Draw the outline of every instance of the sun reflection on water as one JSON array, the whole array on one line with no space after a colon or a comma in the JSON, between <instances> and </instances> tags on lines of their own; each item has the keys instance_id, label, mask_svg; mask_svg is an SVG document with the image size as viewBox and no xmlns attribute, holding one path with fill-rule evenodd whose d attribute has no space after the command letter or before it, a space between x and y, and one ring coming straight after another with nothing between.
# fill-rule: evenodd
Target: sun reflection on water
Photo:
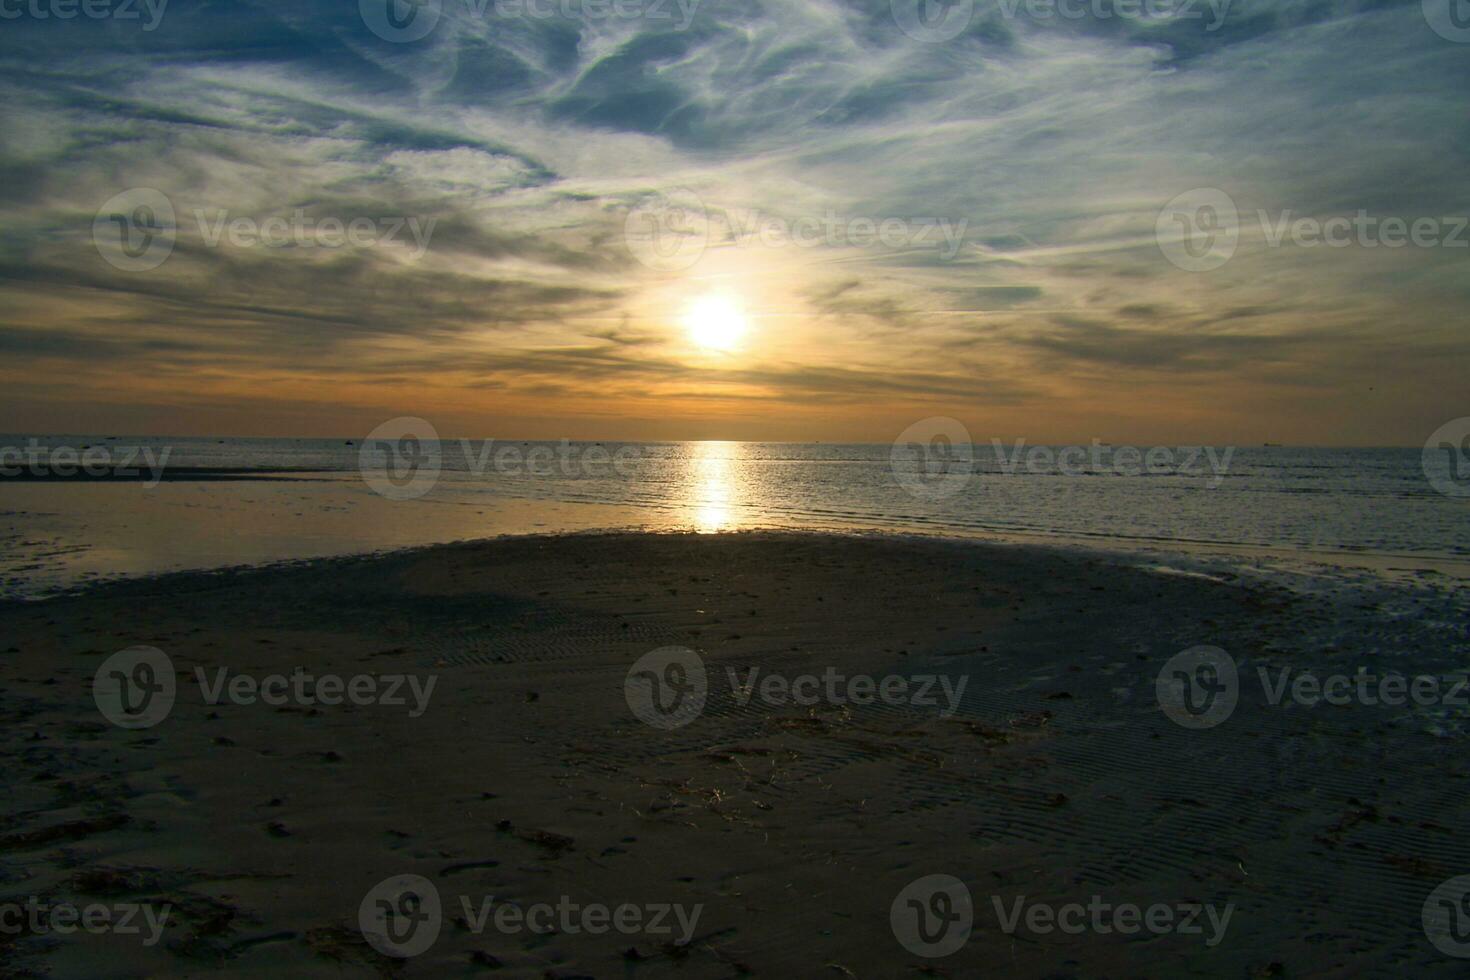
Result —
<instances>
[{"instance_id":1,"label":"sun reflection on water","mask_svg":"<svg viewBox=\"0 0 1470 980\"><path fill-rule=\"evenodd\" d=\"M736 478L732 458L740 452L741 444L730 442L693 442L689 464L690 502L691 508L690 521L698 533L711 533L728 529L734 525L732 510Z\"/></svg>"}]
</instances>

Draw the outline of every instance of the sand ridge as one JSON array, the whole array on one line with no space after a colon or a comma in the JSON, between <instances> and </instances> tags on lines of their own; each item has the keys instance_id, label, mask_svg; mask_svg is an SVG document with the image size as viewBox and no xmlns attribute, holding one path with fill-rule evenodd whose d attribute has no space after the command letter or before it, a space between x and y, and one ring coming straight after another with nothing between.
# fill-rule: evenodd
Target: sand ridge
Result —
<instances>
[{"instance_id":1,"label":"sand ridge","mask_svg":"<svg viewBox=\"0 0 1470 980\"><path fill-rule=\"evenodd\" d=\"M147 950L116 936L0 938L0 964L18 975L414 975L595 976L1097 976L1448 975L1454 965L1425 940L1419 908L1435 884L1470 867L1458 836L1470 788L1444 761L1461 735L1430 735L1420 717L1384 706L1322 711L1270 705L1247 685L1228 724L1196 732L1169 721L1153 696L1159 668L1181 649L1208 642L1243 663L1357 663L1366 652L1312 649L1313 632L1355 615L1332 598L1156 573L1062 550L874 537L761 532L726 535L573 535L456 545L253 572L168 576L0 610L7 799L0 831L0 896L123 896L174 908L163 942ZM193 677L223 667L257 676L298 671L436 676L431 702L419 718L390 705L206 704ZM1232 906L1228 928L1215 946L1198 936L1005 932L996 909L1097 898L1119 903ZM502 931L477 919L490 896L495 903L700 908L690 943L660 934ZM90 690L98 663L132 643L158 647L176 667L179 697L166 721L128 732L99 716ZM444 926L430 949L407 960L381 955L360 934L358 906L377 883L397 874L432 880L444 902ZM958 877L974 897L974 930L958 953L929 961L903 948L890 925L890 905L910 882L933 873ZM766 702L737 688L754 667L758 676L945 677L961 705ZM705 710L685 726L663 731L638 721L626 697L627 670L644 654L670 646L694 650L709 670Z\"/></svg>"}]
</instances>

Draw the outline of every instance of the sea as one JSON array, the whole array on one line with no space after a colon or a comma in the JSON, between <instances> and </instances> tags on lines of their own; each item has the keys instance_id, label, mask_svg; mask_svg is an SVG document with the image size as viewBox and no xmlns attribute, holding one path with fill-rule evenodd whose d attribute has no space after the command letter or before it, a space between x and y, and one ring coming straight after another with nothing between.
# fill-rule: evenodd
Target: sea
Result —
<instances>
[{"instance_id":1,"label":"sea","mask_svg":"<svg viewBox=\"0 0 1470 980\"><path fill-rule=\"evenodd\" d=\"M1110 445L1034 446L1019 440L973 444L936 439L888 444L721 442L608 442L421 438L410 429L354 439L169 438L98 435L0 435L0 597L31 600L106 579L347 555L508 535L624 530L710 533L770 529L937 536L1040 543L1110 552L1231 555L1258 565L1270 561L1444 572L1462 578L1470 567L1470 476L1460 461L1432 449Z\"/></svg>"}]
</instances>

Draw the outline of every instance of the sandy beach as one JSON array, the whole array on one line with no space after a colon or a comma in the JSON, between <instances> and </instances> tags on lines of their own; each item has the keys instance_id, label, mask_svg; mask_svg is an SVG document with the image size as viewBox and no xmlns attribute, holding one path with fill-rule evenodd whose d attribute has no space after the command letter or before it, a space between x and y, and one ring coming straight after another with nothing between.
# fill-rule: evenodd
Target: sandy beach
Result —
<instances>
[{"instance_id":1,"label":"sandy beach","mask_svg":"<svg viewBox=\"0 0 1470 980\"><path fill-rule=\"evenodd\" d=\"M721 535L592 534L515 538L251 570L183 574L97 586L73 596L0 607L6 798L0 823L0 897L11 903L140 904L162 922L135 935L27 927L0 937L4 976L107 977L230 975L577 976L1250 976L1450 975L1454 965L1427 939L1421 913L1435 885L1470 868L1461 836L1470 784L1454 764L1465 709L1271 702L1259 667L1356 674L1413 647L1418 674L1465 643L1456 589L1306 594L1252 582L1163 573L1076 551L885 537L756 532ZM1240 669L1238 704L1220 724L1188 728L1161 706L1157 677L1176 654L1204 644L1227 652ZM108 719L104 661L139 645L165 655L176 688L166 715L131 729ZM364 917L381 887L394 880L430 881L439 907L431 943L410 955L369 940ZM899 922L914 884L939 874L962 882L972 921L957 949L935 957L931 933L905 942ZM635 665L668 679L669 648L695 657L707 687L697 711L650 712Z\"/></svg>"}]
</instances>

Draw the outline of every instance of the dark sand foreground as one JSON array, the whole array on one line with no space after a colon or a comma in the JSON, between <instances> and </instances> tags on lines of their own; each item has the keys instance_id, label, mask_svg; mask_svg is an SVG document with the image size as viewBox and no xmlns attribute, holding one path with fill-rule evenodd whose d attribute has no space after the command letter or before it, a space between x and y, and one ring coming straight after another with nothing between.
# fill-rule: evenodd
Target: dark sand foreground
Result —
<instances>
[{"instance_id":1,"label":"dark sand foreground","mask_svg":"<svg viewBox=\"0 0 1470 980\"><path fill-rule=\"evenodd\" d=\"M0 934L0 976L253 976L764 977L1087 977L1463 975L1464 964L1433 947L1420 924L1423 901L1442 880L1469 872L1466 743L1458 721L1399 706L1273 706L1246 680L1235 715L1214 729L1186 730L1160 712L1154 679L1170 656L1199 643L1227 649L1249 673L1266 663L1350 673L1412 655L1414 669L1447 669L1464 650L1465 628L1419 598L1300 596L1264 586L1163 574L1052 550L895 539L755 533L717 536L588 535L515 539L253 571L168 576L0 610L0 708L5 757L0 824L0 901L146 902L172 909L158 945L119 935ZM402 706L205 704L194 670L261 676L294 671L438 678L421 716ZM739 704L724 668L770 674L940 675L966 685L958 713L932 706ZM1090 902L1232 906L1224 936L1133 933L1004 931L993 904ZM479 902L701 907L689 944L650 934L474 930L460 897ZM178 703L158 726L133 732L107 723L93 702L93 674L110 654L137 643L163 649L177 670ZM668 644L697 649L709 667L710 698L702 717L668 732L639 722L624 695L629 665ZM435 883L446 922L429 950L405 961L378 953L359 931L359 904L379 881L411 873ZM890 924L890 905L910 881L953 874L974 896L974 931L958 953L928 960L901 946Z\"/></svg>"}]
</instances>

